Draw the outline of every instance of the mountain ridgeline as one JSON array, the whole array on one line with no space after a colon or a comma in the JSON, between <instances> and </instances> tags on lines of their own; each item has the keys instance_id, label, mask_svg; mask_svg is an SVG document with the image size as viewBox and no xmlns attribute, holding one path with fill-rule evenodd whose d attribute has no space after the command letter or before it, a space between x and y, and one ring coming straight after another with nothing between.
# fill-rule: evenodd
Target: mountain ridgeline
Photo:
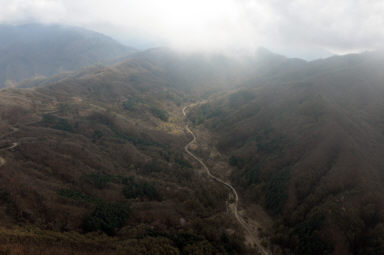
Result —
<instances>
[{"instance_id":1,"label":"mountain ridgeline","mask_svg":"<svg viewBox=\"0 0 384 255\"><path fill-rule=\"evenodd\" d=\"M197 143L190 146L190 150L203 159L214 174L233 185L238 192L241 212L250 224L263 214L249 214L255 204L260 205L273 220L273 225L260 227L262 245L275 254L382 254L384 250L384 172L384 161L381 154L384 150L384 74L380 68L384 63L384 54L377 52L333 57L310 62L288 58L260 49L250 56L230 57L218 54L183 54L161 47L131 54L128 49L94 33L76 30L82 39L73 40L59 28L55 27L57 35L53 41L41 43L44 33L32 41L31 60L23 61L15 55L0 54L0 64L19 71L0 72L1 81L19 82L37 73L47 76L66 70L73 70L101 62L115 65L98 66L36 80L24 80L23 86L32 88L7 88L0 91L0 224L8 228L0 228L0 251L27 251L32 254L156 254L256 254L258 249L247 243L246 234L226 206L233 200L228 189L209 179L199 165L184 152L184 147L192 139L185 129L186 122L197 135ZM79 59L70 59L79 66L66 65L58 55L51 57L59 64L45 68L43 57L57 46L58 37L67 47L62 53L69 56L74 53ZM0 51L7 48L21 49L23 44L2 38ZM7 38L16 38L13 29L3 27L0 33L8 33ZM96 43L95 50L84 51L88 43ZM182 109L188 105L187 117L183 116ZM130 55L118 64L114 60ZM29 67L28 61L36 62Z\"/></svg>"},{"instance_id":2,"label":"mountain ridgeline","mask_svg":"<svg viewBox=\"0 0 384 255\"><path fill-rule=\"evenodd\" d=\"M247 194L250 203L261 203L275 219L274 234L272 241L287 249L287 253L300 254L382 254L384 246L383 239L383 200L383 174L384 128L383 115L384 77L380 63L384 63L384 56L380 53L376 52L329 58L308 63L301 68L292 72L279 73L261 80L250 80L246 86L226 95L214 99L196 108L191 114L194 123L208 128L215 136L218 148L228 156L228 162L234 167L230 179Z\"/></svg>"},{"instance_id":3,"label":"mountain ridgeline","mask_svg":"<svg viewBox=\"0 0 384 255\"><path fill-rule=\"evenodd\" d=\"M0 25L0 87L14 86L19 82L25 79L39 79L53 75L62 72L78 70L85 67L97 65L110 64L131 54L136 50L127 47L104 35L91 31L79 28L65 26L55 25L25 24L27 25Z\"/></svg>"}]
</instances>

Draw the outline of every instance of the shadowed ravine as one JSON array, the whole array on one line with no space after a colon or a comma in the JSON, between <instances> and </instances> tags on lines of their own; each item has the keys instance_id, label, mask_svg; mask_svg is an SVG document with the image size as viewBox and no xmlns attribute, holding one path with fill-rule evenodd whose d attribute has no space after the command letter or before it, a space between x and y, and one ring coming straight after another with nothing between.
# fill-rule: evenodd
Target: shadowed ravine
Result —
<instances>
[{"instance_id":1,"label":"shadowed ravine","mask_svg":"<svg viewBox=\"0 0 384 255\"><path fill-rule=\"evenodd\" d=\"M266 255L272 254L265 248L261 244L261 242L256 233L254 233L242 217L238 214L238 205L239 199L238 194L235 188L230 184L215 176L211 173L209 169L203 161L189 150L189 146L196 141L197 137L190 129L186 123L185 129L194 137L185 147L185 152L197 161L204 169L209 177L230 189L234 196L234 203L229 204L229 208L233 213L236 219L239 223L245 230L254 244L256 245L261 254ZM184 116L186 116L185 110L192 105L188 105L190 106L185 106L182 110Z\"/></svg>"}]
</instances>

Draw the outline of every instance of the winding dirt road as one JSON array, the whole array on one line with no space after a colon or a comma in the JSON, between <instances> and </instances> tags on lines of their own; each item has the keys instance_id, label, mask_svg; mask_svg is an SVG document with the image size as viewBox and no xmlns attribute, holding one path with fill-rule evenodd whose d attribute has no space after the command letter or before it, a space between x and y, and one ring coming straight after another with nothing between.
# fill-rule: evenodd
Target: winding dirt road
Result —
<instances>
[{"instance_id":1,"label":"winding dirt road","mask_svg":"<svg viewBox=\"0 0 384 255\"><path fill-rule=\"evenodd\" d=\"M230 189L233 194L235 199L234 203L229 205L230 208L239 224L243 227L250 236L253 242L257 247L260 253L264 255L269 255L271 254L266 248L262 246L259 238L254 233L242 217L239 215L238 210L239 197L237 192L235 188L230 184L213 175L209 169L203 161L189 150L189 146L194 143L195 143L197 138L195 134L191 131L187 123L184 129L194 137L184 148L186 153L196 160L204 169L209 177ZM182 109L183 115L186 116L185 110L192 105L188 105Z\"/></svg>"}]
</instances>

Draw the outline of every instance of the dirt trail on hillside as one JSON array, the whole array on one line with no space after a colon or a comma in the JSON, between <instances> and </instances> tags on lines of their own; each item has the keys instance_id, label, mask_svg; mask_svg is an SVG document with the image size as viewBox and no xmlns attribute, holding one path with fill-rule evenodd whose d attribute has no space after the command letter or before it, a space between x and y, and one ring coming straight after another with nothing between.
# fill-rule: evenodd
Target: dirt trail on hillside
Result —
<instances>
[{"instance_id":1,"label":"dirt trail on hillside","mask_svg":"<svg viewBox=\"0 0 384 255\"><path fill-rule=\"evenodd\" d=\"M257 234L252 229L244 219L240 215L238 209L238 203L239 199L238 194L236 190L232 185L213 175L209 169L203 161L189 150L190 145L196 142L197 137L190 129L187 124L184 129L194 137L185 147L185 152L197 161L204 169L210 178L223 185L230 189L234 196L235 201L228 206L231 211L234 215L236 219L246 232L246 239L248 243L252 243L256 245L260 253L264 255L271 255L271 252L261 245L261 241ZM186 116L185 110L193 105L188 105L190 106L185 106L182 110L184 116ZM197 104L192 104L195 105Z\"/></svg>"}]
</instances>

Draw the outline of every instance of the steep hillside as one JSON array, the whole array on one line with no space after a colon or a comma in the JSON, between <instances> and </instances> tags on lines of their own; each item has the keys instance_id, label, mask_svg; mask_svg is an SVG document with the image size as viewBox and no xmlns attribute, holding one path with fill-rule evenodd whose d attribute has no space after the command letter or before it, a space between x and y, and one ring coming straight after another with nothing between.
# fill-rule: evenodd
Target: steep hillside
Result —
<instances>
[{"instance_id":1,"label":"steep hillside","mask_svg":"<svg viewBox=\"0 0 384 255\"><path fill-rule=\"evenodd\" d=\"M205 162L215 175L233 184L239 194L239 213L247 224L258 219L250 208L261 204L274 219L271 244L260 238L275 254L381 254L384 248L383 182L384 116L384 74L381 69L384 55L378 52L335 57L311 62L286 58L262 49L247 57L179 53L161 48L132 54L125 62L108 67L99 66L23 83L40 87L31 89L6 88L0 91L0 224L0 251L32 251L36 254L58 252L84 254L255 254L254 250L244 245L246 235L226 206L233 200L228 189L208 178L198 163L185 154L184 147L192 138L184 130L186 121L181 110L190 104L188 119L195 124L191 127L199 139L190 149Z\"/></svg>"},{"instance_id":2,"label":"steep hillside","mask_svg":"<svg viewBox=\"0 0 384 255\"><path fill-rule=\"evenodd\" d=\"M0 25L0 88L6 86L11 86L18 82L28 78L38 78L42 76L49 76L61 72L77 70L84 67L100 64L110 64L117 60L127 56L135 51L122 45L110 38L101 34L83 29L56 25L47 25L29 24L20 26L6 25Z\"/></svg>"},{"instance_id":3,"label":"steep hillside","mask_svg":"<svg viewBox=\"0 0 384 255\"><path fill-rule=\"evenodd\" d=\"M287 254L382 254L384 247L384 235L383 226L384 220L383 173L384 161L381 154L384 150L383 121L384 74L381 69L384 59L382 54L376 52L332 58L311 62L291 72L279 73L259 79L250 79L245 87L197 107L190 115L196 125L202 125L210 130L217 140L217 146L221 152L226 154L229 162L233 167L231 181L247 195L248 203L260 203L276 218L274 242L285 248Z\"/></svg>"},{"instance_id":4,"label":"steep hillside","mask_svg":"<svg viewBox=\"0 0 384 255\"><path fill-rule=\"evenodd\" d=\"M170 81L172 86L179 88L185 88L196 92L200 91L207 92L208 88L214 91L233 88L245 83L251 79L259 79L271 76L277 73L281 74L301 68L306 62L303 60L287 58L273 53L265 49L261 48L257 50L251 55L230 55L206 53L181 53L165 48L156 48L135 54L132 58L121 65L123 69L134 66L140 66L147 69L152 73L161 75Z\"/></svg>"},{"instance_id":5,"label":"steep hillside","mask_svg":"<svg viewBox=\"0 0 384 255\"><path fill-rule=\"evenodd\" d=\"M218 254L242 254L246 252L243 242L242 231L225 209L228 192L225 188L200 176L184 153L184 146L190 138L184 132L182 105L188 102L190 98L182 91L169 86L170 80L139 65L125 68L121 65L110 68L101 68L78 74L37 89L5 89L0 92L0 128L2 136L0 142L1 171L0 178L0 223L8 228L0 230L0 251L28 251L32 254L51 254L55 252L83 254Z\"/></svg>"}]
</instances>

